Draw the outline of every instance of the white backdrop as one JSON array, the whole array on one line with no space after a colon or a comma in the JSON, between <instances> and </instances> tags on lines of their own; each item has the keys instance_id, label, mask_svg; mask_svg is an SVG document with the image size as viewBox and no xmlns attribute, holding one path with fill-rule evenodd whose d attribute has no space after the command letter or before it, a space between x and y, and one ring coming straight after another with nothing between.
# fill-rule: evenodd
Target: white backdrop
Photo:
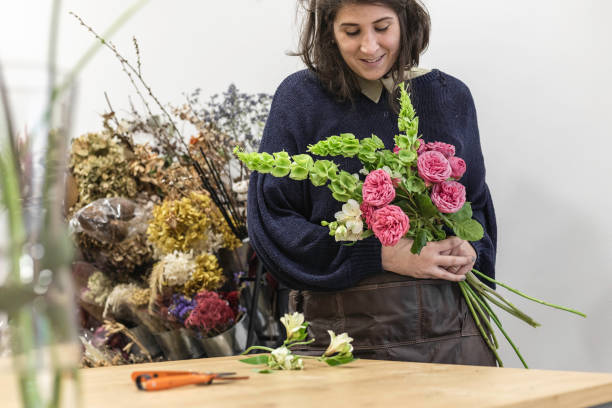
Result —
<instances>
[{"instance_id":1,"label":"white backdrop","mask_svg":"<svg viewBox=\"0 0 612 408\"><path fill-rule=\"evenodd\" d=\"M607 22L612 14L612 2L601 0L513 0L425 0L433 21L430 47L423 57L421 67L438 68L463 80L472 90L478 113L482 145L498 219L498 277L532 295L587 312L586 319L517 299L517 303L544 325L535 330L507 316L504 324L532 368L612 372L612 232L611 209L612 93L612 26ZM247 92L272 92L285 76L302 67L299 59L285 55L296 43L295 4L293 0L233 0L229 1L153 0L118 32L112 40L127 57L133 56L132 36L139 38L144 75L162 101L181 103L184 93L201 87L204 97L224 91L231 82ZM0 57L5 64L44 63L49 7L48 0L23 0L19 2L2 2L0 17ZM106 90L116 110L128 109L127 96L134 94L116 59L105 49L94 58L79 78L79 92L74 134L101 129L99 114L107 109L103 94ZM92 1L64 0L62 7L60 42L60 65L67 70L92 42L92 38L66 11L73 10L101 33L127 5L123 0ZM521 366L509 346L504 345L501 355L507 366Z\"/></svg>"}]
</instances>

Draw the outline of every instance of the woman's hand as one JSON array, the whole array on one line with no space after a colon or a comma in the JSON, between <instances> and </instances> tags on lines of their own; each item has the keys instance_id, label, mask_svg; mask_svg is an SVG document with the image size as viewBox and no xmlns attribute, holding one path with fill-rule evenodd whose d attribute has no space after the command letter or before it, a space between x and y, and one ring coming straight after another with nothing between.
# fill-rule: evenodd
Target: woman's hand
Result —
<instances>
[{"instance_id":1,"label":"woman's hand","mask_svg":"<svg viewBox=\"0 0 612 408\"><path fill-rule=\"evenodd\" d=\"M413 254L409 251L414 241L403 238L393 247L383 246L381 252L383 269L399 274L416 278L442 279L452 281L461 281L465 279L465 274L470 270L475 260L475 252L469 243L457 237L451 237L444 240L435 242L429 242L422 249L419 255ZM452 268L450 272L447 268Z\"/></svg>"}]
</instances>

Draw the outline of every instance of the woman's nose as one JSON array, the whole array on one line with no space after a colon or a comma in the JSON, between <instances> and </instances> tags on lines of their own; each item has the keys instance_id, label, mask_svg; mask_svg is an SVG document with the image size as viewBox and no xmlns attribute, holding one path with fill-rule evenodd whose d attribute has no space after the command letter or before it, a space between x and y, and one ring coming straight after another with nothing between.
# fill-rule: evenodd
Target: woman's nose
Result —
<instances>
[{"instance_id":1,"label":"woman's nose","mask_svg":"<svg viewBox=\"0 0 612 408\"><path fill-rule=\"evenodd\" d=\"M361 53L368 55L372 55L377 51L378 45L376 35L373 30L369 30L365 32L361 40L360 49Z\"/></svg>"}]
</instances>

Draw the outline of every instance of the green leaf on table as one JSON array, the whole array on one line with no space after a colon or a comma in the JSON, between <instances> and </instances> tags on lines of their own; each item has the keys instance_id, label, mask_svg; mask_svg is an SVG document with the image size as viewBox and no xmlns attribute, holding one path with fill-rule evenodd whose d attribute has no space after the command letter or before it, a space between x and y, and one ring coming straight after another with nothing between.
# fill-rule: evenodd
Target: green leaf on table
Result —
<instances>
[{"instance_id":1,"label":"green leaf on table","mask_svg":"<svg viewBox=\"0 0 612 408\"><path fill-rule=\"evenodd\" d=\"M422 194L417 194L415 197L416 203L420 211L420 215L425 218L427 218L438 215L438 209L433 203L429 195L425 193Z\"/></svg>"},{"instance_id":2,"label":"green leaf on table","mask_svg":"<svg viewBox=\"0 0 612 408\"><path fill-rule=\"evenodd\" d=\"M416 254L420 254L421 249L427 244L427 231L424 229L419 229L416 234L415 238L414 238L412 247L411 248L411 253Z\"/></svg>"},{"instance_id":3,"label":"green leaf on table","mask_svg":"<svg viewBox=\"0 0 612 408\"><path fill-rule=\"evenodd\" d=\"M266 368L264 369L254 369L255 372L262 374L268 374L273 373L274 370L273 370Z\"/></svg>"},{"instance_id":4,"label":"green leaf on table","mask_svg":"<svg viewBox=\"0 0 612 408\"><path fill-rule=\"evenodd\" d=\"M455 222L460 222L466 220L471 219L473 214L470 202L466 202L460 210L454 213L448 215L449 219Z\"/></svg>"},{"instance_id":5,"label":"green leaf on table","mask_svg":"<svg viewBox=\"0 0 612 408\"><path fill-rule=\"evenodd\" d=\"M241 362L248 364L258 365L261 364L267 364L269 359L269 355L267 354L261 354L259 355L255 355L255 356L239 360Z\"/></svg>"},{"instance_id":6,"label":"green leaf on table","mask_svg":"<svg viewBox=\"0 0 612 408\"><path fill-rule=\"evenodd\" d=\"M460 238L469 241L477 241L483 238L484 232L483 228L479 222L472 219L466 220L454 223L453 229L456 235Z\"/></svg>"}]
</instances>

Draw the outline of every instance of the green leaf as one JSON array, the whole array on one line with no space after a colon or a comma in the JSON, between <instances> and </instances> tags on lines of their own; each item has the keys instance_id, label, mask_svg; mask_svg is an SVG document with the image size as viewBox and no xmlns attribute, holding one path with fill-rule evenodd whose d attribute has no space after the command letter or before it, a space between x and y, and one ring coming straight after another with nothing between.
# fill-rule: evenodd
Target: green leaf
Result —
<instances>
[{"instance_id":1,"label":"green leaf","mask_svg":"<svg viewBox=\"0 0 612 408\"><path fill-rule=\"evenodd\" d=\"M413 245L411 247L411 253L416 254L420 254L420 252L425 245L426 247L427 241L427 231L424 229L419 229L417 232L415 237L413 241Z\"/></svg>"},{"instance_id":2,"label":"green leaf","mask_svg":"<svg viewBox=\"0 0 612 408\"><path fill-rule=\"evenodd\" d=\"M426 187L424 182L420 177L414 176L412 176L403 182L404 189L405 187L407 191L417 193L421 193L425 191Z\"/></svg>"},{"instance_id":3,"label":"green leaf","mask_svg":"<svg viewBox=\"0 0 612 408\"><path fill-rule=\"evenodd\" d=\"M412 150L403 149L399 151L398 156L401 161L406 164L408 164L414 162L417 158L417 154L416 152Z\"/></svg>"},{"instance_id":4,"label":"green leaf","mask_svg":"<svg viewBox=\"0 0 612 408\"><path fill-rule=\"evenodd\" d=\"M456 222L460 222L466 220L471 219L473 214L472 211L471 204L467 201L462 208L458 211L454 213L450 214L448 214L448 218Z\"/></svg>"},{"instance_id":5,"label":"green leaf","mask_svg":"<svg viewBox=\"0 0 612 408\"><path fill-rule=\"evenodd\" d=\"M432 217L438 215L439 212L437 208L433 203L429 195L427 194L416 194L415 198L417 205L420 211L419 212L422 217L427 218Z\"/></svg>"},{"instance_id":6,"label":"green leaf","mask_svg":"<svg viewBox=\"0 0 612 408\"><path fill-rule=\"evenodd\" d=\"M477 241L483 238L484 232L483 228L479 222L473 219L470 219L455 223L453 229L456 235L460 238L469 241Z\"/></svg>"},{"instance_id":7,"label":"green leaf","mask_svg":"<svg viewBox=\"0 0 612 408\"><path fill-rule=\"evenodd\" d=\"M354 361L357 360L352 354L347 354L349 355L338 355L330 357L321 357L321 360L326 363L330 366L336 366L349 363Z\"/></svg>"},{"instance_id":8,"label":"green leaf","mask_svg":"<svg viewBox=\"0 0 612 408\"><path fill-rule=\"evenodd\" d=\"M262 374L269 374L274 372L274 370L269 369L265 368L267 369L255 369L256 372Z\"/></svg>"},{"instance_id":9,"label":"green leaf","mask_svg":"<svg viewBox=\"0 0 612 408\"><path fill-rule=\"evenodd\" d=\"M267 354L260 354L252 357L247 358L239 360L241 362L248 364L256 365L263 364L267 364L269 359L269 355Z\"/></svg>"}]
</instances>

